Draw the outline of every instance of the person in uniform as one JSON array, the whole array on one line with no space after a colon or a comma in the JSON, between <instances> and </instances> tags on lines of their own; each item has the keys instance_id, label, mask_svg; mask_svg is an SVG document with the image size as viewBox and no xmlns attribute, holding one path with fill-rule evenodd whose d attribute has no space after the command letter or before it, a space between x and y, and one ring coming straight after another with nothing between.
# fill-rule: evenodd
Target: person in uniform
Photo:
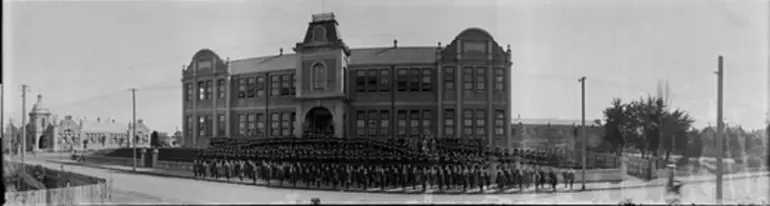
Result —
<instances>
[{"instance_id":1,"label":"person in uniform","mask_svg":"<svg viewBox=\"0 0 770 206\"><path fill-rule=\"evenodd\" d=\"M460 172L460 176L462 183L463 193L467 192L468 186L470 186L470 176L471 174L467 165L463 165L462 168L462 170Z\"/></svg>"},{"instance_id":2,"label":"person in uniform","mask_svg":"<svg viewBox=\"0 0 770 206\"><path fill-rule=\"evenodd\" d=\"M554 192L556 191L556 187L558 183L558 178L557 173L553 170L555 169L551 169L549 173L549 177L550 183Z\"/></svg>"}]
</instances>

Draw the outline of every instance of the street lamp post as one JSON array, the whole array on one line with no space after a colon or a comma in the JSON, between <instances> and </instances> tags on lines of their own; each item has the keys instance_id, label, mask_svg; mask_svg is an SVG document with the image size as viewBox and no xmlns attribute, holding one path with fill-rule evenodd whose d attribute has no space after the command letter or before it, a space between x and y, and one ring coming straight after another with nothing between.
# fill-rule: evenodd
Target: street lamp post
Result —
<instances>
[{"instance_id":1,"label":"street lamp post","mask_svg":"<svg viewBox=\"0 0 770 206\"><path fill-rule=\"evenodd\" d=\"M587 150L587 138L585 132L585 83L586 77L584 76L578 80L581 84L581 119L582 153L581 157L582 161L582 169L581 173L582 179L582 190L586 190L586 172Z\"/></svg>"}]
</instances>

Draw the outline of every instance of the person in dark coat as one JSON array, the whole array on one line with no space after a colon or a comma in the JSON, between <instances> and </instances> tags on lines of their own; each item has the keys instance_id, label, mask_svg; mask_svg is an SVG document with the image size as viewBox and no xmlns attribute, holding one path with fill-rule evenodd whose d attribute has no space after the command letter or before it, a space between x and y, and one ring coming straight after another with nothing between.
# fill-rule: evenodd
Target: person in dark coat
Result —
<instances>
[{"instance_id":1,"label":"person in dark coat","mask_svg":"<svg viewBox=\"0 0 770 206\"><path fill-rule=\"evenodd\" d=\"M549 173L549 177L550 183L552 187L553 190L556 191L556 187L558 183L558 176L554 170L552 168Z\"/></svg>"}]
</instances>

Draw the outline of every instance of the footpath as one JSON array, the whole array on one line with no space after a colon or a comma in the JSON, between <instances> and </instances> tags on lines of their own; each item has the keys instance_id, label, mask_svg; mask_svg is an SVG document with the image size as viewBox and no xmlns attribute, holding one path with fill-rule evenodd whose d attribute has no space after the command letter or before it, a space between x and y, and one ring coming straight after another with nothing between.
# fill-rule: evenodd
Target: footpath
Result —
<instances>
[{"instance_id":1,"label":"footpath","mask_svg":"<svg viewBox=\"0 0 770 206\"><path fill-rule=\"evenodd\" d=\"M615 183L605 182L587 182L585 190L581 190L581 182L575 182L572 190L560 182L555 191L548 185L546 190L542 188L538 190L533 186L522 190L515 188L509 189L505 191L498 190L495 184L484 190L483 192L479 189L469 189L465 192L459 189L439 191L436 187L431 187L423 193L421 185L398 188L391 187L384 190L377 188L370 188L368 189L352 187L343 191L347 192L386 193L409 194L422 194L426 193L437 194L451 194L456 195L469 194L511 194L534 193L564 193L588 191L614 190L638 188L657 187L665 186L667 182L666 178L647 181L629 178L629 180ZM341 189L336 189L329 185L321 185L321 187L315 187L315 185L306 185L300 182L293 186L290 182L269 181L259 180L255 181L245 178L242 180L235 178L228 180L221 178L205 178L195 177L191 171L185 171L154 168L136 168L136 173L131 166L98 164L81 162L77 162L73 160L55 159L48 159L47 162L70 165L82 166L117 171L121 172L163 177L190 179L197 180L260 186L278 188L312 190L341 191ZM696 176L690 176L676 177L677 180L687 184L715 181L715 175L698 175ZM724 180L732 180L752 178L770 175L768 171L730 174L724 174Z\"/></svg>"}]
</instances>

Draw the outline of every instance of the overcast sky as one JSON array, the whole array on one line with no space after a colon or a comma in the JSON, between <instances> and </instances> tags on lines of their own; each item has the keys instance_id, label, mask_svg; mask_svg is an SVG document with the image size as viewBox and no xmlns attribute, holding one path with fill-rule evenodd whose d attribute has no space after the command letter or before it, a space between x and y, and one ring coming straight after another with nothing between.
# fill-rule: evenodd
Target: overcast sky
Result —
<instances>
[{"instance_id":1,"label":"overcast sky","mask_svg":"<svg viewBox=\"0 0 770 206\"><path fill-rule=\"evenodd\" d=\"M478 27L490 32L500 45L510 44L513 51L513 113L527 119L580 119L580 89L577 78L587 76L587 119L601 118L601 112L615 96L628 100L655 93L657 81L665 79L670 82L672 105L687 111L697 120L696 126L701 127L716 121L716 70L718 54L725 56L725 117L729 123L742 125L746 128L760 128L765 121L768 105L768 47L770 2L763 0L720 1L688 0L667 1L663 0L549 1L542 0L496 1L380 1L334 0L321 1L277 0L273 1L80 2L72 3L3 1L3 60L6 116L19 122L21 117L20 83L31 85L27 101L30 109L37 94L42 94L46 106L59 115L86 116L90 119L112 117L125 121L131 120L131 101L128 88L137 87L137 114L153 129L170 132L181 125L181 69L199 49L210 48L221 56L233 59L277 54L280 47L287 51L302 38L312 13L335 12L343 39L352 47L390 46L395 38L404 46L434 46L440 41L446 45L465 28Z\"/></svg>"}]
</instances>

